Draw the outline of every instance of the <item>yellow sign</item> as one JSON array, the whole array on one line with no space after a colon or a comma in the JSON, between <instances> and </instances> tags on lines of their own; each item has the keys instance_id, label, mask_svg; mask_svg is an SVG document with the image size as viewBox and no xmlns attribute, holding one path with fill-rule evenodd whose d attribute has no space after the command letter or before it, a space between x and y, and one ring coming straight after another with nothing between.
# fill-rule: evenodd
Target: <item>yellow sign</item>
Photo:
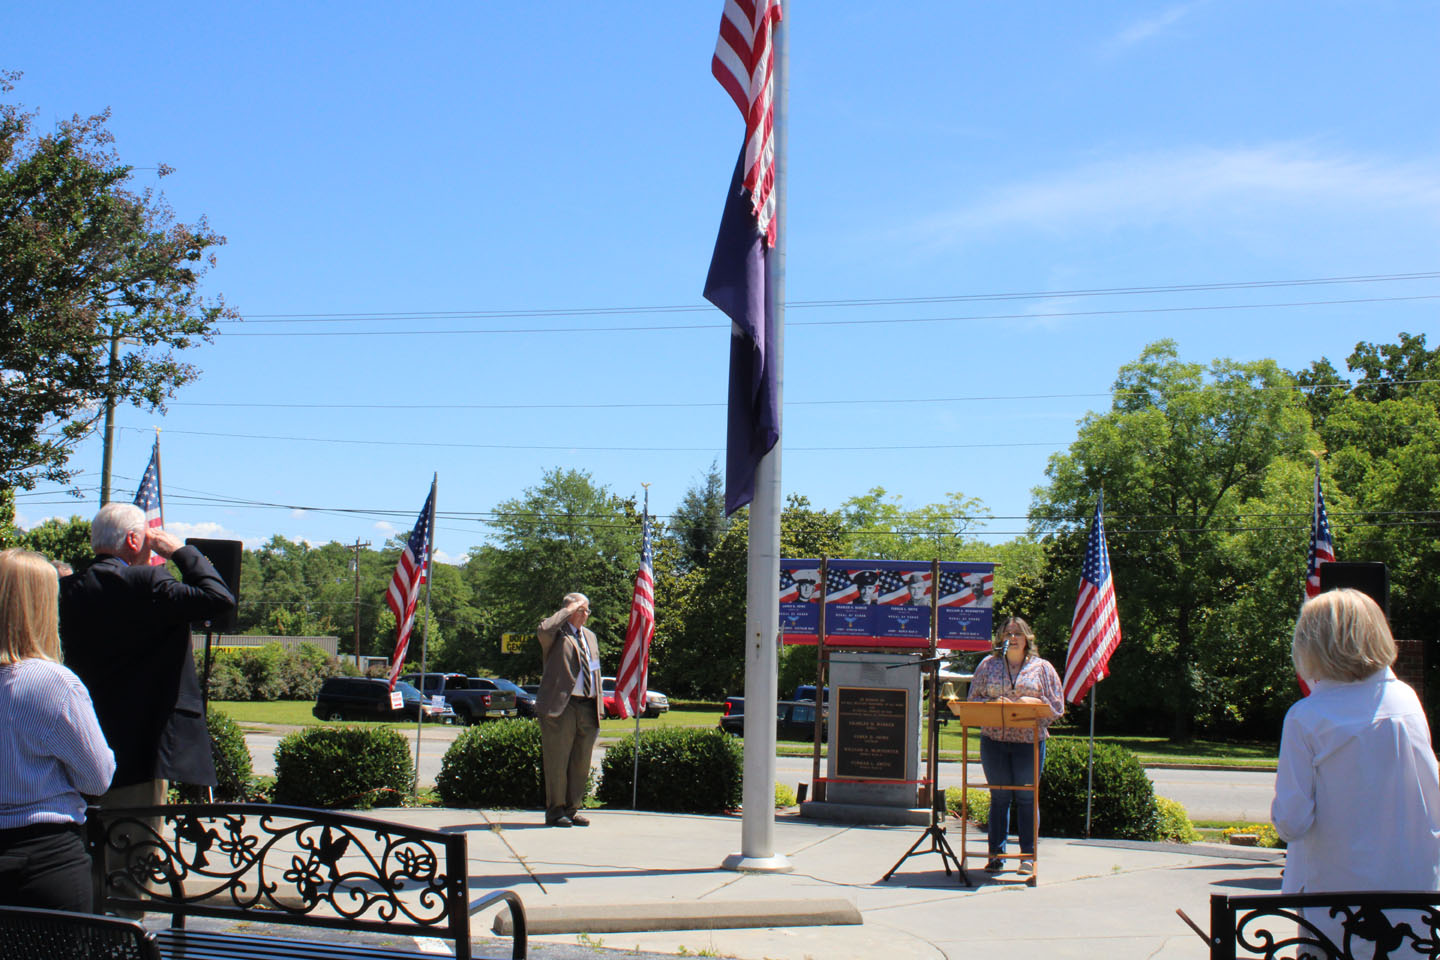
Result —
<instances>
[{"instance_id":1,"label":"yellow sign","mask_svg":"<svg viewBox=\"0 0 1440 960\"><path fill-rule=\"evenodd\" d=\"M536 634L502 633L501 640L501 652L507 654L522 653L532 641L538 642Z\"/></svg>"}]
</instances>

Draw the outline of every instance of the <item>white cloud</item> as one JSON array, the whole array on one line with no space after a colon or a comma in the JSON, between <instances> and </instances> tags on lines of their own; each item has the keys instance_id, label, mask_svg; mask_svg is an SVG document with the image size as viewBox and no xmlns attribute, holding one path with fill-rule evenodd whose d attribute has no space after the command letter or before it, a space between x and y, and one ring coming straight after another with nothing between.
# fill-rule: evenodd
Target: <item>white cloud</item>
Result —
<instances>
[{"instance_id":1,"label":"white cloud","mask_svg":"<svg viewBox=\"0 0 1440 960\"><path fill-rule=\"evenodd\" d=\"M373 528L381 533L388 535L392 535L398 530L391 522L381 520L374 523Z\"/></svg>"},{"instance_id":2,"label":"white cloud","mask_svg":"<svg viewBox=\"0 0 1440 960\"><path fill-rule=\"evenodd\" d=\"M308 513L308 511L298 508L292 508L290 512L290 518L304 518Z\"/></svg>"},{"instance_id":3,"label":"white cloud","mask_svg":"<svg viewBox=\"0 0 1440 960\"><path fill-rule=\"evenodd\" d=\"M240 540L244 549L255 550L268 541L268 537L245 538L216 522L187 523L167 520L164 527L167 532L183 540L189 538L229 540Z\"/></svg>"},{"instance_id":4,"label":"white cloud","mask_svg":"<svg viewBox=\"0 0 1440 960\"><path fill-rule=\"evenodd\" d=\"M998 188L983 199L934 218L918 231L941 243L984 235L1006 227L1064 230L1079 227L1092 231L1183 222L1198 224L1223 220L1240 225L1281 215L1362 212L1371 217L1380 209L1425 215L1440 221L1440 171L1436 164L1398 163L1322 152L1304 145L1283 143L1230 149L1210 148L1121 156Z\"/></svg>"},{"instance_id":5,"label":"white cloud","mask_svg":"<svg viewBox=\"0 0 1440 960\"><path fill-rule=\"evenodd\" d=\"M1106 43L1104 52L1112 54L1146 41L1163 33L1202 4L1197 2L1173 4L1156 15L1135 22L1121 30Z\"/></svg>"},{"instance_id":6,"label":"white cloud","mask_svg":"<svg viewBox=\"0 0 1440 960\"><path fill-rule=\"evenodd\" d=\"M468 558L467 554L456 555L439 550L433 550L433 557L436 562L452 565L461 565L465 563Z\"/></svg>"}]
</instances>

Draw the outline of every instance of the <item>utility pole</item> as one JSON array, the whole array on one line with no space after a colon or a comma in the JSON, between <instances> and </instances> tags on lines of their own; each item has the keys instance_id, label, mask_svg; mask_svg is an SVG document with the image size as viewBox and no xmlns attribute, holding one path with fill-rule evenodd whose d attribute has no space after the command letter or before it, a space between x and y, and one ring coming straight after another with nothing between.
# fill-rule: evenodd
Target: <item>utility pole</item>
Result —
<instances>
[{"instance_id":1,"label":"utility pole","mask_svg":"<svg viewBox=\"0 0 1440 960\"><path fill-rule=\"evenodd\" d=\"M372 546L369 541L361 542L357 536L357 542L350 548L355 552L352 561L352 567L354 571L354 598L354 651L356 670L360 669L360 577L359 550Z\"/></svg>"},{"instance_id":2,"label":"utility pole","mask_svg":"<svg viewBox=\"0 0 1440 960\"><path fill-rule=\"evenodd\" d=\"M118 321L112 321L109 349L103 442L101 496L100 503L102 507L110 502L114 430L115 398L113 389L118 369L118 358L119 336Z\"/></svg>"}]
</instances>

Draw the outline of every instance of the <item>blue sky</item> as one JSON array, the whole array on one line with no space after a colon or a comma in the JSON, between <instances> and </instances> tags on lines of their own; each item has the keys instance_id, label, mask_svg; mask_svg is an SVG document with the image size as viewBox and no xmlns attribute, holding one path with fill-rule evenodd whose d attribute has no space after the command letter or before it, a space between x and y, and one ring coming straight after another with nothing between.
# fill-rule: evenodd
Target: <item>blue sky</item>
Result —
<instances>
[{"instance_id":1,"label":"blue sky","mask_svg":"<svg viewBox=\"0 0 1440 960\"><path fill-rule=\"evenodd\" d=\"M440 512L480 514L523 491L552 466L577 466L622 495L650 482L653 511L666 514L723 450L727 323L699 297L742 124L708 69L722 4L684 3L423 4L32 4L10 12L0 42L0 68L24 71L13 97L39 111L41 124L110 107L119 153L137 167L174 166L158 186L184 221L204 215L228 240L205 284L247 318L189 357L205 371L161 416L126 408L115 452L117 497L132 494L160 425L168 526L184 535L376 542L410 525L437 471ZM1189 360L1273 358L1293 370L1323 355L1340 365L1358 340L1393 341L1400 331L1433 333L1439 279L1092 296L1067 291L1435 273L1440 245L1440 5L1430 2L987 3L919 0L892 11L869 2L797 0L790 8L788 272L783 487L827 508L878 485L917 507L956 492L980 498L996 517L1023 516L1049 456L1065 448L1086 411L1105 408L1117 369L1154 339L1174 337ZM96 509L101 450L89 441L74 456L84 500L68 501L44 486L19 500L21 525ZM436 543L441 558L461 559L490 529L477 518L441 518ZM1018 299L807 306L803 303L1018 294ZM1024 521L996 518L988 530L1003 539Z\"/></svg>"}]
</instances>

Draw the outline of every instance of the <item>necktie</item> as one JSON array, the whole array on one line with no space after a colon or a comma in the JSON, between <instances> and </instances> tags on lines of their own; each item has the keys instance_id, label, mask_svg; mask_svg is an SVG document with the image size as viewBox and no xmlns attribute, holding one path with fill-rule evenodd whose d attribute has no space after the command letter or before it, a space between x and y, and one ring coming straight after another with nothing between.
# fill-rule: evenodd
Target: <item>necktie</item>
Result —
<instances>
[{"instance_id":1,"label":"necktie","mask_svg":"<svg viewBox=\"0 0 1440 960\"><path fill-rule=\"evenodd\" d=\"M583 632L577 630L577 640L582 652L582 662L581 697L592 697L590 661L588 644L585 639Z\"/></svg>"}]
</instances>

